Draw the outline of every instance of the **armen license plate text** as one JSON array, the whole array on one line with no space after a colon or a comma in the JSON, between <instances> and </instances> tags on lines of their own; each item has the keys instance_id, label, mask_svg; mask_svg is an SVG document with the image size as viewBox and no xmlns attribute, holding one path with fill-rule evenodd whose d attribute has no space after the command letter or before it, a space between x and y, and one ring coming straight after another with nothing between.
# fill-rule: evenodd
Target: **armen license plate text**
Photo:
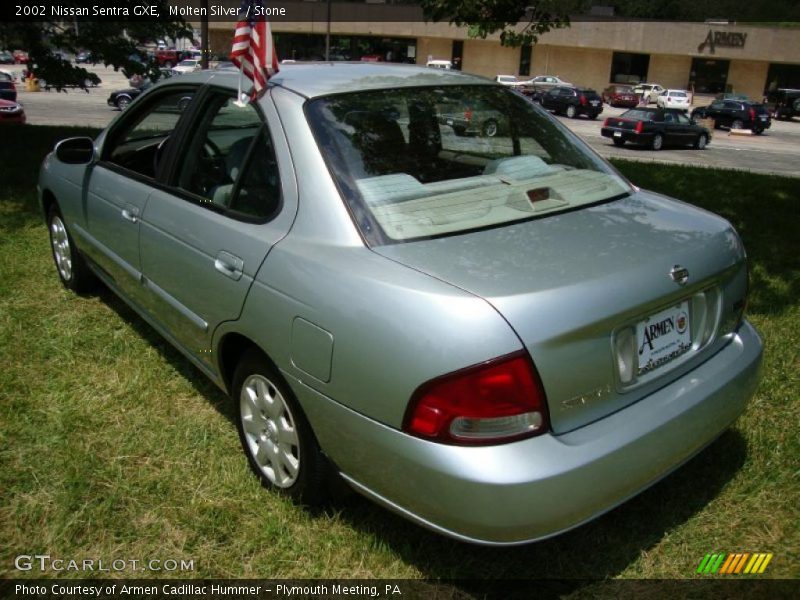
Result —
<instances>
[{"instance_id":1,"label":"armen license plate text","mask_svg":"<svg viewBox=\"0 0 800 600\"><path fill-rule=\"evenodd\" d=\"M667 363L691 349L692 344L690 331L688 302L686 301L651 316L637 324L637 340L639 359L638 375L645 374Z\"/></svg>"}]
</instances>

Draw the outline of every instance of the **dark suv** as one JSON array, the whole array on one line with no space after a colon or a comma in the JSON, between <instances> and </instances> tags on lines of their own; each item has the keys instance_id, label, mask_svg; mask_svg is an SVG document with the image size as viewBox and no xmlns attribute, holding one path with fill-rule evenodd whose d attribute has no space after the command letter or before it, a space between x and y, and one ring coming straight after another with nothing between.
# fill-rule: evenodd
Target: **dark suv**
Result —
<instances>
[{"instance_id":1,"label":"dark suv","mask_svg":"<svg viewBox=\"0 0 800 600\"><path fill-rule=\"evenodd\" d=\"M800 89L778 89L768 94L767 99L769 109L774 117L781 120L786 119L791 119L796 116L800 116Z\"/></svg>"},{"instance_id":2,"label":"dark suv","mask_svg":"<svg viewBox=\"0 0 800 600\"><path fill-rule=\"evenodd\" d=\"M750 129L758 135L771 126L770 114L765 105L731 99L714 100L710 106L700 107L692 111L691 115L693 119L700 119L707 118L713 120L715 127L727 127L733 129Z\"/></svg>"},{"instance_id":3,"label":"dark suv","mask_svg":"<svg viewBox=\"0 0 800 600\"><path fill-rule=\"evenodd\" d=\"M601 97L593 89L560 86L552 89L542 96L542 106L557 113L565 114L568 118L575 118L583 113L591 119L596 119L603 109Z\"/></svg>"}]
</instances>

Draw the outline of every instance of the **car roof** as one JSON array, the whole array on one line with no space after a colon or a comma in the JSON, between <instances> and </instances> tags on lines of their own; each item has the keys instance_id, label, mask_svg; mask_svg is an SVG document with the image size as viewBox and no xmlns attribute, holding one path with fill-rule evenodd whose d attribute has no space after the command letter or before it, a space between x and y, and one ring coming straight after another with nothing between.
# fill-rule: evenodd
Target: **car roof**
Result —
<instances>
[{"instance_id":1,"label":"car roof","mask_svg":"<svg viewBox=\"0 0 800 600\"><path fill-rule=\"evenodd\" d=\"M303 62L279 66L281 70L270 78L270 84L277 85L309 98L347 92L383 89L404 88L433 85L497 85L495 81L454 70L442 70L432 69L422 66L366 62ZM214 70L180 76L180 83L203 83L213 81L214 85L237 89L239 77L238 71Z\"/></svg>"}]
</instances>

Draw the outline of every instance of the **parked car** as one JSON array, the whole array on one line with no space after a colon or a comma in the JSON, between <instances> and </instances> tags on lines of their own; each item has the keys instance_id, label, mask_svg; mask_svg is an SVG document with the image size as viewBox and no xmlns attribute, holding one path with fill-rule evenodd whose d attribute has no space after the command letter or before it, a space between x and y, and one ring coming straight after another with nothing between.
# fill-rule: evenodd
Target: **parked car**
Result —
<instances>
[{"instance_id":1,"label":"parked car","mask_svg":"<svg viewBox=\"0 0 800 600\"><path fill-rule=\"evenodd\" d=\"M125 110L130 104L135 99L152 87L153 84L149 79L144 81L139 87L132 87L112 92L106 102L110 107ZM168 109L173 112L181 112L186 108L191 100L191 94L188 94L177 100L175 105Z\"/></svg>"},{"instance_id":2,"label":"parked car","mask_svg":"<svg viewBox=\"0 0 800 600\"><path fill-rule=\"evenodd\" d=\"M756 134L760 134L771 126L771 120L767 108L762 104L755 104L734 100L715 100L710 106L696 108L691 114L693 119L709 118L713 120L716 127L724 127L734 129L750 129Z\"/></svg>"},{"instance_id":3,"label":"parked car","mask_svg":"<svg viewBox=\"0 0 800 600\"><path fill-rule=\"evenodd\" d=\"M83 51L85 52L79 52L75 57L75 64L96 64L96 60L91 52Z\"/></svg>"},{"instance_id":4,"label":"parked car","mask_svg":"<svg viewBox=\"0 0 800 600\"><path fill-rule=\"evenodd\" d=\"M682 110L639 107L627 111L618 117L609 117L605 119L601 132L601 136L610 138L616 146L622 146L627 142L649 146L654 150L659 150L668 145L679 146L690 145L698 149L704 149L711 139L709 130L697 124L686 116Z\"/></svg>"},{"instance_id":5,"label":"parked car","mask_svg":"<svg viewBox=\"0 0 800 600\"><path fill-rule=\"evenodd\" d=\"M113 108L117 108L121 110L125 110L131 102L149 88L150 84L144 84L139 87L131 87L111 92L107 101L108 105Z\"/></svg>"},{"instance_id":6,"label":"parked car","mask_svg":"<svg viewBox=\"0 0 800 600\"><path fill-rule=\"evenodd\" d=\"M233 72L201 72L158 83L97 137L62 140L43 162L37 188L58 276L69 290L84 290L98 277L233 399L231 409L248 464L265 485L309 505L323 500L332 475L415 523L468 542L511 545L556 535L606 512L664 477L706 447L742 413L757 384L763 345L744 315L748 286L746 252L732 225L717 215L638 189L546 112L510 89L467 74L421 67L334 63L288 65L275 75L263 97L241 107L236 101L239 76ZM513 124L504 138L456 137L437 118L445 106L484 103ZM193 111L169 111L188 92L199 102Z\"/></svg>"},{"instance_id":7,"label":"parked car","mask_svg":"<svg viewBox=\"0 0 800 600\"><path fill-rule=\"evenodd\" d=\"M635 94L638 96L647 104L656 102L657 97L665 90L661 85L652 83L639 83L633 89Z\"/></svg>"},{"instance_id":8,"label":"parked car","mask_svg":"<svg viewBox=\"0 0 800 600\"><path fill-rule=\"evenodd\" d=\"M180 63L184 58L183 52L175 49L158 49L155 54L155 59L159 66L171 69Z\"/></svg>"},{"instance_id":9,"label":"parked car","mask_svg":"<svg viewBox=\"0 0 800 600\"><path fill-rule=\"evenodd\" d=\"M800 89L794 89L782 88L767 94L767 103L768 109L774 118L781 120L787 119L791 119L796 116L800 116L800 106L797 101L800 100Z\"/></svg>"},{"instance_id":10,"label":"parked car","mask_svg":"<svg viewBox=\"0 0 800 600\"><path fill-rule=\"evenodd\" d=\"M440 111L437 117L439 123L450 127L457 136L478 135L486 137L494 137L501 133L508 131L508 122L506 116L491 105L478 99L460 98L451 103L443 103L440 107Z\"/></svg>"},{"instance_id":11,"label":"parked car","mask_svg":"<svg viewBox=\"0 0 800 600\"><path fill-rule=\"evenodd\" d=\"M506 86L515 87L519 85L520 83L515 76L509 75L498 75L494 78L496 82Z\"/></svg>"},{"instance_id":12,"label":"parked car","mask_svg":"<svg viewBox=\"0 0 800 600\"><path fill-rule=\"evenodd\" d=\"M13 77L10 73L0 72L0 99L14 102L17 98L17 92Z\"/></svg>"},{"instance_id":13,"label":"parked car","mask_svg":"<svg viewBox=\"0 0 800 600\"><path fill-rule=\"evenodd\" d=\"M200 61L196 59L187 59L182 61L176 66L172 70L172 75L180 75L197 71L201 70L202 66Z\"/></svg>"},{"instance_id":14,"label":"parked car","mask_svg":"<svg viewBox=\"0 0 800 600\"><path fill-rule=\"evenodd\" d=\"M236 70L240 69L232 62L228 61L222 61L217 63L217 65L213 68L216 70Z\"/></svg>"},{"instance_id":15,"label":"parked car","mask_svg":"<svg viewBox=\"0 0 800 600\"><path fill-rule=\"evenodd\" d=\"M576 118L581 115L585 115L592 119L596 119L603 109L601 97L593 89L572 87L558 87L552 89L541 97L541 103L543 107L558 114L563 114L570 118Z\"/></svg>"},{"instance_id":16,"label":"parked car","mask_svg":"<svg viewBox=\"0 0 800 600\"><path fill-rule=\"evenodd\" d=\"M26 124L26 117L23 106L16 102L3 99L0 99L0 124L12 124L10 123L22 124Z\"/></svg>"},{"instance_id":17,"label":"parked car","mask_svg":"<svg viewBox=\"0 0 800 600\"><path fill-rule=\"evenodd\" d=\"M434 68L448 70L452 69L453 67L452 61L446 60L435 59L427 61L426 66L430 68Z\"/></svg>"},{"instance_id":18,"label":"parked car","mask_svg":"<svg viewBox=\"0 0 800 600\"><path fill-rule=\"evenodd\" d=\"M14 64L15 62L13 55L9 52L5 51L0 51L0 64L4 64L8 65L10 64Z\"/></svg>"},{"instance_id":19,"label":"parked car","mask_svg":"<svg viewBox=\"0 0 800 600\"><path fill-rule=\"evenodd\" d=\"M632 87L628 85L624 85L614 84L604 89L601 95L603 102L608 103L611 107L618 106L634 107L639 103L639 99L634 92Z\"/></svg>"},{"instance_id":20,"label":"parked car","mask_svg":"<svg viewBox=\"0 0 800 600\"><path fill-rule=\"evenodd\" d=\"M715 95L715 100L735 100L745 102L753 102L748 95L730 92L725 92L723 93L719 93Z\"/></svg>"},{"instance_id":21,"label":"parked car","mask_svg":"<svg viewBox=\"0 0 800 600\"><path fill-rule=\"evenodd\" d=\"M29 60L29 57L27 52L23 50L14 50L12 54L14 58L15 64L27 64Z\"/></svg>"},{"instance_id":22,"label":"parked car","mask_svg":"<svg viewBox=\"0 0 800 600\"><path fill-rule=\"evenodd\" d=\"M526 83L534 88L538 92L544 93L555 87L572 87L572 84L556 76L546 75L540 75L528 80Z\"/></svg>"},{"instance_id":23,"label":"parked car","mask_svg":"<svg viewBox=\"0 0 800 600\"><path fill-rule=\"evenodd\" d=\"M657 107L661 108L676 109L686 111L688 111L691 105L689 92L685 90L668 89L665 90L657 97L656 102Z\"/></svg>"}]
</instances>

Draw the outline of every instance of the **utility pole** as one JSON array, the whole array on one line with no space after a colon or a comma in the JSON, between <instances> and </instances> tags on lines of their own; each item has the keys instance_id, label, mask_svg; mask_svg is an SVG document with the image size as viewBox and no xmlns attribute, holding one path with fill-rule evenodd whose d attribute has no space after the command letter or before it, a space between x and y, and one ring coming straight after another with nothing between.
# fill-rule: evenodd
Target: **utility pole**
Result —
<instances>
[{"instance_id":1,"label":"utility pole","mask_svg":"<svg viewBox=\"0 0 800 600\"><path fill-rule=\"evenodd\" d=\"M209 19L208 15L209 7L209 0L203 0L203 4L204 10L201 17L201 36L202 40L201 49L202 56L201 57L201 68L205 70L209 68L209 56L210 52L209 45Z\"/></svg>"}]
</instances>

